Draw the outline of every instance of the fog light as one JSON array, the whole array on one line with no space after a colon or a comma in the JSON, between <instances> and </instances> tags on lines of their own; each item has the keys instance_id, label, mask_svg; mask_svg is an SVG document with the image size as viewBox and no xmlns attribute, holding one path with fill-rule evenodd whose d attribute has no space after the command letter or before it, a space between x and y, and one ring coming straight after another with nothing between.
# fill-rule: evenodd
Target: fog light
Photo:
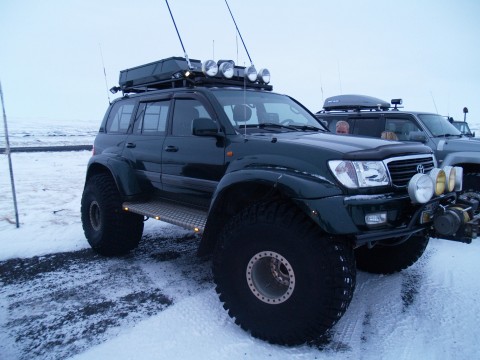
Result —
<instances>
[{"instance_id":1,"label":"fog light","mask_svg":"<svg viewBox=\"0 0 480 360\"><path fill-rule=\"evenodd\" d=\"M438 196L444 193L446 185L446 176L444 171L438 168L433 168L429 173L429 175L432 179L435 185L434 191L436 196Z\"/></svg>"},{"instance_id":2,"label":"fog light","mask_svg":"<svg viewBox=\"0 0 480 360\"><path fill-rule=\"evenodd\" d=\"M450 166L445 166L443 169L444 173L445 171L446 179L446 188L448 192L452 192L455 188L456 178L456 170L454 167Z\"/></svg>"},{"instance_id":3,"label":"fog light","mask_svg":"<svg viewBox=\"0 0 480 360\"><path fill-rule=\"evenodd\" d=\"M463 168L461 167L456 166L454 168L456 172L455 181L455 191L461 191L463 188Z\"/></svg>"},{"instance_id":4,"label":"fog light","mask_svg":"<svg viewBox=\"0 0 480 360\"><path fill-rule=\"evenodd\" d=\"M381 213L377 213L367 214L365 217L365 223L368 225L378 225L383 224L387 222L387 213L385 212L379 212Z\"/></svg>"},{"instance_id":5,"label":"fog light","mask_svg":"<svg viewBox=\"0 0 480 360\"><path fill-rule=\"evenodd\" d=\"M431 177L425 174L417 173L411 179L408 184L408 193L413 203L425 203L429 201L432 197L434 192L434 183Z\"/></svg>"}]
</instances>

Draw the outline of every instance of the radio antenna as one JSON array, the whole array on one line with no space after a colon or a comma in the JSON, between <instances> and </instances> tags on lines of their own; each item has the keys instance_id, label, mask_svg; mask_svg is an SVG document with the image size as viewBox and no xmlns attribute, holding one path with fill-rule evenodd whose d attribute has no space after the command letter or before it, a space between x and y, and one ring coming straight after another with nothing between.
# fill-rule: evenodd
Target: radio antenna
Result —
<instances>
[{"instance_id":1,"label":"radio antenna","mask_svg":"<svg viewBox=\"0 0 480 360\"><path fill-rule=\"evenodd\" d=\"M105 82L107 93L107 98L110 105L111 103L111 102L109 94L110 92L108 88L107 76L106 73L104 61L103 54L100 42L99 44L100 52L102 63L104 75Z\"/></svg>"},{"instance_id":2,"label":"radio antenna","mask_svg":"<svg viewBox=\"0 0 480 360\"><path fill-rule=\"evenodd\" d=\"M175 21L173 15L169 6L168 0L165 0L166 4L170 14L176 31L184 53L185 58L187 62L189 69L193 69L184 46L180 35Z\"/></svg>"},{"instance_id":3,"label":"radio antenna","mask_svg":"<svg viewBox=\"0 0 480 360\"><path fill-rule=\"evenodd\" d=\"M253 67L253 63L250 56L244 41L238 27L228 3L227 0L225 0L225 2L229 11L236 28L237 31L239 35L244 47L250 62Z\"/></svg>"}]
</instances>

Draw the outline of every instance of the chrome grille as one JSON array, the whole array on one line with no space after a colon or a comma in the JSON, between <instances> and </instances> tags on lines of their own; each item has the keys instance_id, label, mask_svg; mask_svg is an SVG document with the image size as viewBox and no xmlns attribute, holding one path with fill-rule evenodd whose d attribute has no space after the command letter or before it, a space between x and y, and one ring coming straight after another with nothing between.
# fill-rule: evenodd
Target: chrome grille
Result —
<instances>
[{"instance_id":1,"label":"chrome grille","mask_svg":"<svg viewBox=\"0 0 480 360\"><path fill-rule=\"evenodd\" d=\"M419 165L423 166L423 172L427 173L435 167L434 160L432 156L411 156L413 157L405 156L407 157L395 158L389 159L385 161L387 165L393 185L399 187L406 187L409 181L416 173L420 172Z\"/></svg>"}]
</instances>

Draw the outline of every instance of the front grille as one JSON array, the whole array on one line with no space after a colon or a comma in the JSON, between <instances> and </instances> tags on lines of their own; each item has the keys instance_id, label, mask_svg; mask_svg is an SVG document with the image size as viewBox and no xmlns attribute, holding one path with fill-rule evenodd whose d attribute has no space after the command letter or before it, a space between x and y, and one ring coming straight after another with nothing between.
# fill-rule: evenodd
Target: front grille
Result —
<instances>
[{"instance_id":1,"label":"front grille","mask_svg":"<svg viewBox=\"0 0 480 360\"><path fill-rule=\"evenodd\" d=\"M390 173L391 179L394 186L399 187L406 187L409 181L415 174L420 172L419 165L423 166L423 172L427 173L434 168L434 160L432 156L406 156L408 157L394 158L386 160L387 166Z\"/></svg>"}]
</instances>

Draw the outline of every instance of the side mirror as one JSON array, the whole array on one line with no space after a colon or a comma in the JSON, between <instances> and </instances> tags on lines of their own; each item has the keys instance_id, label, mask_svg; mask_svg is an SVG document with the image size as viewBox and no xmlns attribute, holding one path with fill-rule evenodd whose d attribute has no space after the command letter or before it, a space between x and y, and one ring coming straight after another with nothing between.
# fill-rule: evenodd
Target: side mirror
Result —
<instances>
[{"instance_id":1,"label":"side mirror","mask_svg":"<svg viewBox=\"0 0 480 360\"><path fill-rule=\"evenodd\" d=\"M215 121L209 118L196 118L193 120L192 131L193 135L198 136L219 136L219 131L217 125Z\"/></svg>"}]
</instances>

